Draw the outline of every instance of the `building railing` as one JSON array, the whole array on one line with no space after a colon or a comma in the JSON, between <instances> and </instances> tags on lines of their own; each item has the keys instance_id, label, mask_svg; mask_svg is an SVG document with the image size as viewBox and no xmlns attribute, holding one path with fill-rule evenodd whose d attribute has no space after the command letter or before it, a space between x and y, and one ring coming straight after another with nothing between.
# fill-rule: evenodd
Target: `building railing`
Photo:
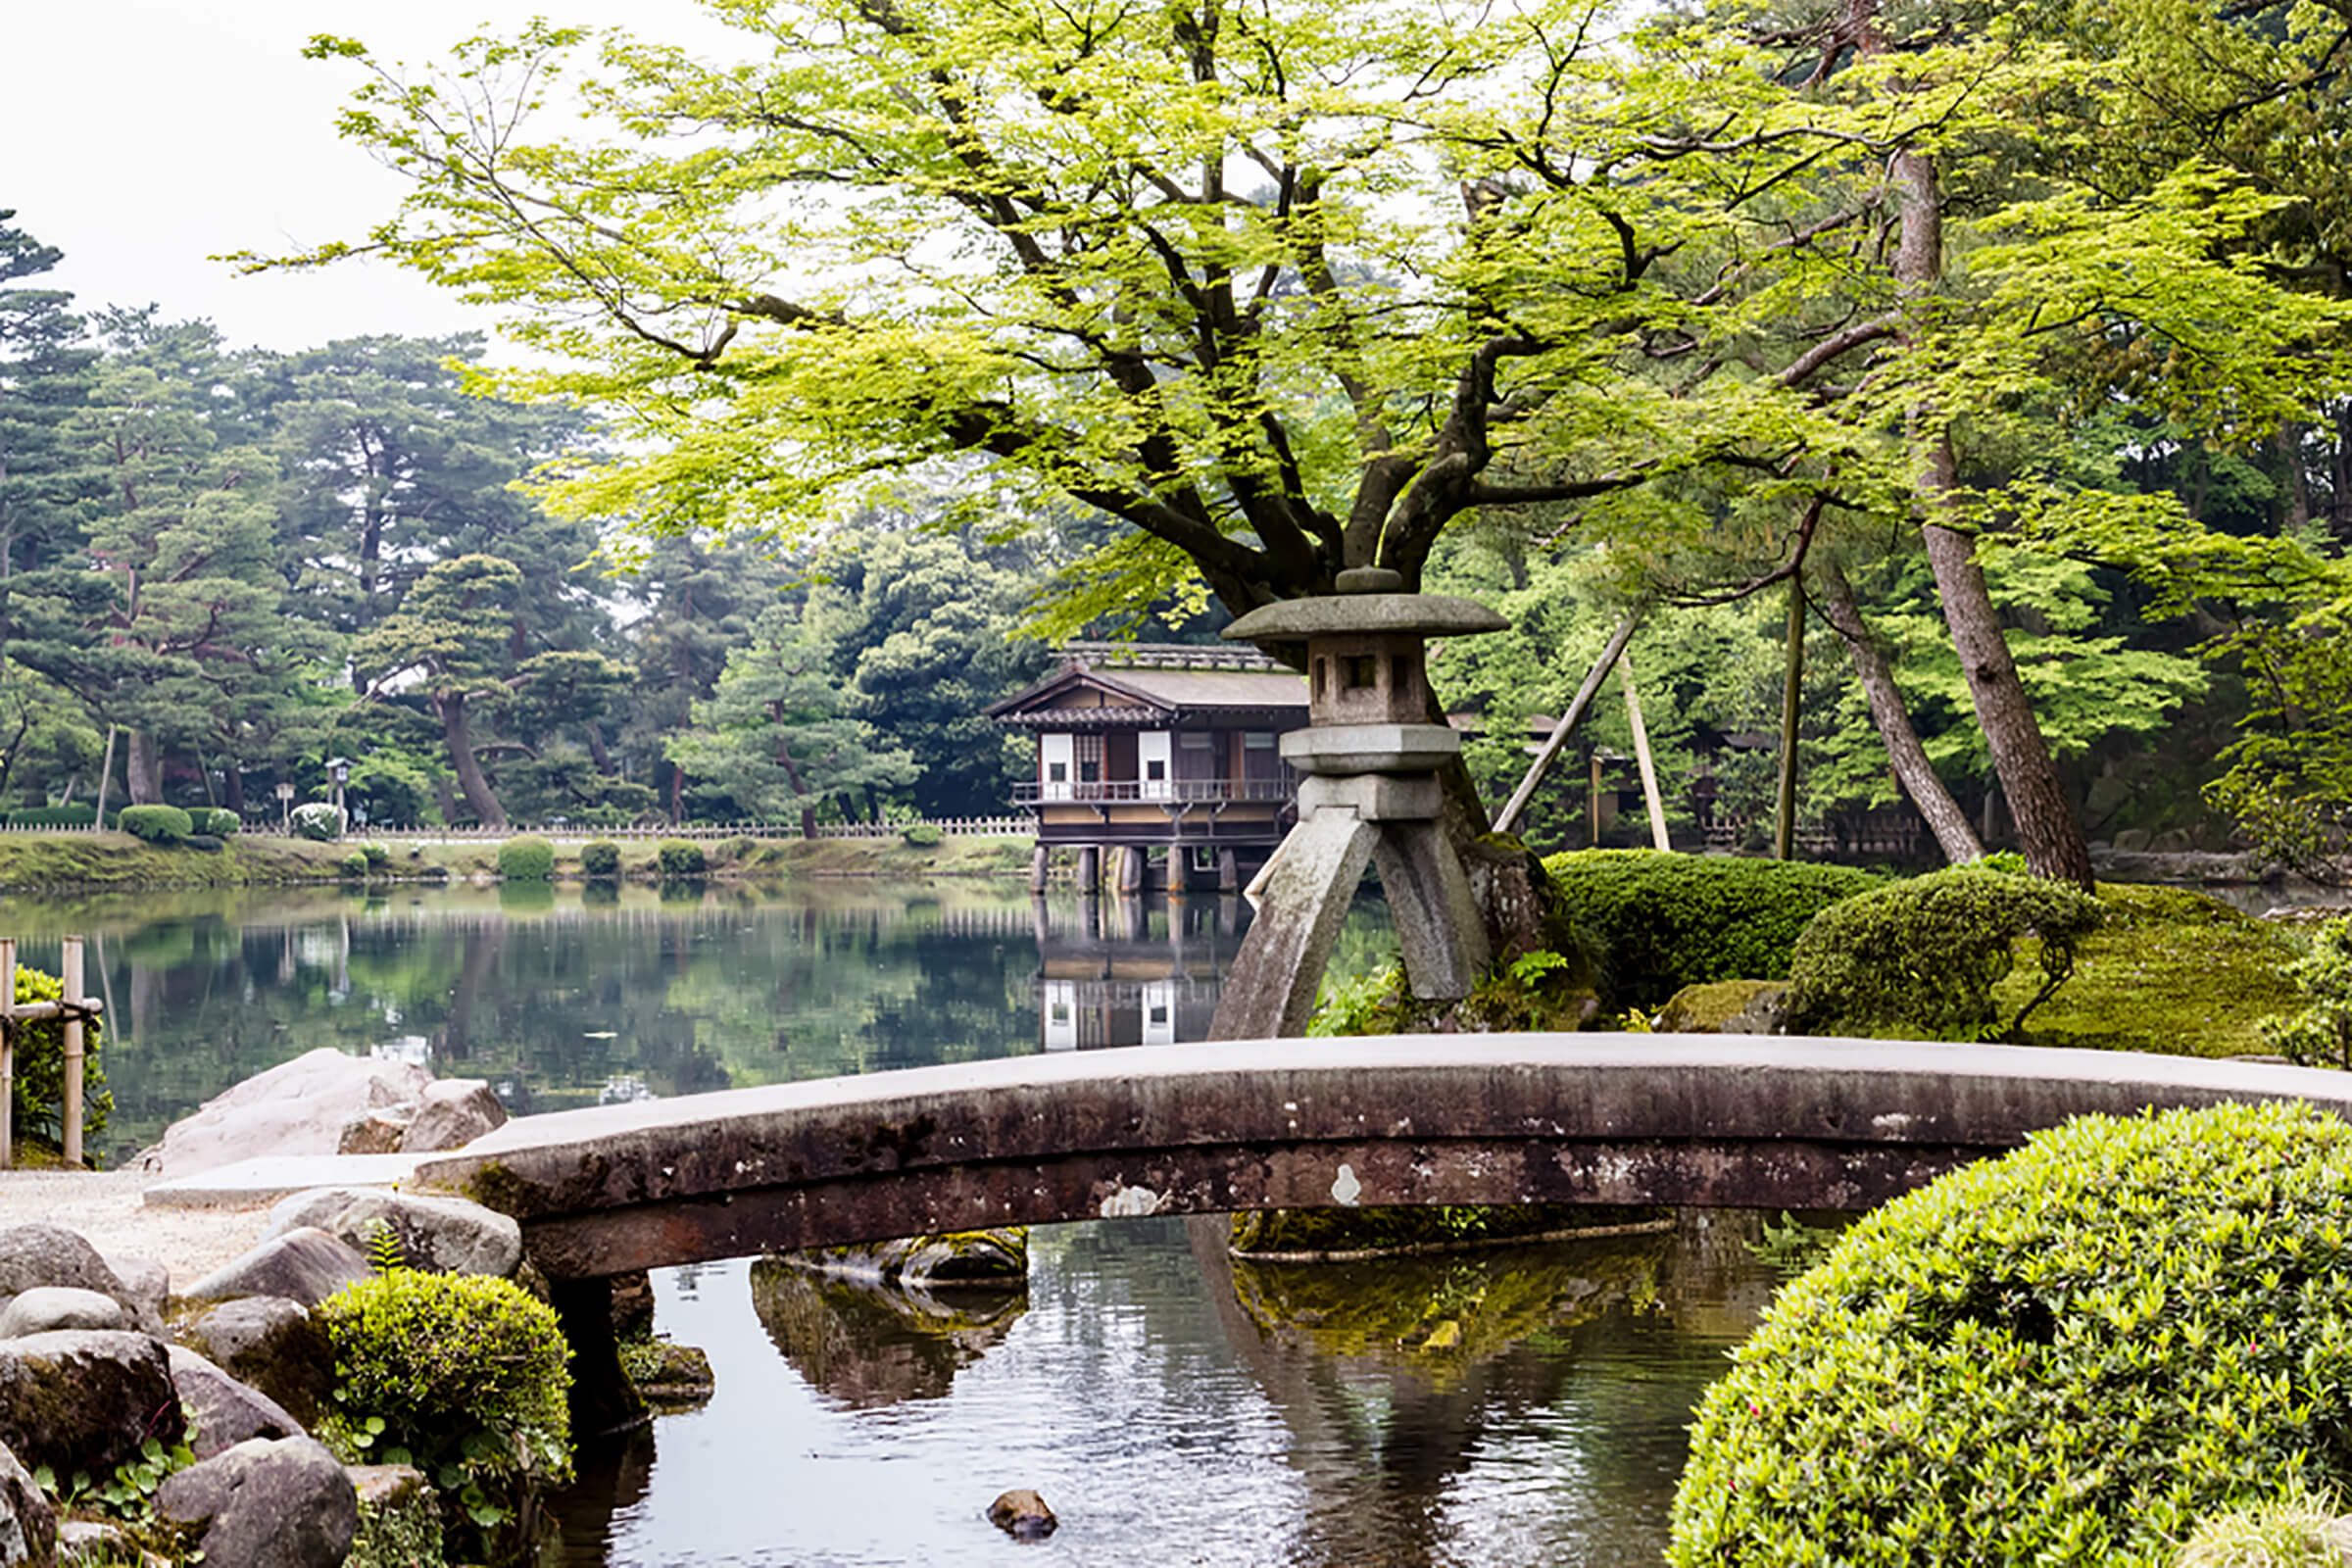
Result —
<instances>
[{"instance_id":1,"label":"building railing","mask_svg":"<svg viewBox=\"0 0 2352 1568\"><path fill-rule=\"evenodd\" d=\"M1127 804L1171 805L1256 803L1288 803L1296 793L1296 783L1281 779L1174 779L1170 780L1025 781L1014 784L1013 804L1026 807L1066 804Z\"/></svg>"}]
</instances>

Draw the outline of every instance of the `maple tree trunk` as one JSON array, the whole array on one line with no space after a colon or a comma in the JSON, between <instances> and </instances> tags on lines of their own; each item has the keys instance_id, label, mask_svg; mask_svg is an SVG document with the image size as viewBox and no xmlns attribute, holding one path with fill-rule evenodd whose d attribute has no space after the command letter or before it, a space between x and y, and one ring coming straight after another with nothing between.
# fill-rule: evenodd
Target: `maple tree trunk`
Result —
<instances>
[{"instance_id":1,"label":"maple tree trunk","mask_svg":"<svg viewBox=\"0 0 2352 1568\"><path fill-rule=\"evenodd\" d=\"M505 828L509 820L502 805L485 776L470 742L466 695L460 695L435 699L434 705L443 722L445 743L464 797L478 821L487 827Z\"/></svg>"},{"instance_id":2,"label":"maple tree trunk","mask_svg":"<svg viewBox=\"0 0 2352 1568\"><path fill-rule=\"evenodd\" d=\"M1848 583L1834 561L1820 571L1824 616L1839 635L1865 695L1870 714L1887 752L1897 782L1929 826L1947 860L1955 864L1982 858L1984 851L1967 817L1936 772L1908 717L1907 709L1885 657L1871 637Z\"/></svg>"}]
</instances>

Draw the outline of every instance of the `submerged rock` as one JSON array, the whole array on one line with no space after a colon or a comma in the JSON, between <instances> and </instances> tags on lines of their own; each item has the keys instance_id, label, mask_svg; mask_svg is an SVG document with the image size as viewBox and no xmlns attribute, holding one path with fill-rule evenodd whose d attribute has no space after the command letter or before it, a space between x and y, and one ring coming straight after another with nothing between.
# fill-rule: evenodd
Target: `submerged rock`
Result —
<instances>
[{"instance_id":1,"label":"submerged rock","mask_svg":"<svg viewBox=\"0 0 2352 1568\"><path fill-rule=\"evenodd\" d=\"M913 1286L1006 1287L1025 1284L1028 1266L1026 1230L1019 1226L976 1231L946 1233L837 1248L808 1250L782 1254L788 1264L851 1280Z\"/></svg>"},{"instance_id":2,"label":"submerged rock","mask_svg":"<svg viewBox=\"0 0 2352 1568\"><path fill-rule=\"evenodd\" d=\"M1017 1540L1043 1540L1058 1528L1058 1520L1040 1494L1031 1489L1016 1489L1002 1494L990 1505L987 1515L993 1524Z\"/></svg>"},{"instance_id":3,"label":"submerged rock","mask_svg":"<svg viewBox=\"0 0 2352 1568\"><path fill-rule=\"evenodd\" d=\"M211 1300L255 1296L283 1297L307 1307L316 1305L346 1284L370 1277L373 1271L366 1255L336 1236L316 1227L304 1227L274 1237L193 1284L186 1294L193 1300Z\"/></svg>"},{"instance_id":4,"label":"submerged rock","mask_svg":"<svg viewBox=\"0 0 2352 1568\"><path fill-rule=\"evenodd\" d=\"M370 1248L377 1225L388 1226L399 1243L406 1266L425 1271L512 1277L522 1258L520 1228L514 1218L462 1199L419 1196L381 1189L341 1187L296 1193L279 1201L271 1211L270 1235L284 1235L307 1227L324 1230L366 1252Z\"/></svg>"},{"instance_id":5,"label":"submerged rock","mask_svg":"<svg viewBox=\"0 0 2352 1568\"><path fill-rule=\"evenodd\" d=\"M119 1331L56 1331L0 1342L0 1440L25 1466L47 1466L60 1478L82 1471L99 1478L139 1453L143 1442L152 1437L168 1445L178 1442L184 1430L179 1398L172 1383L166 1346L144 1334Z\"/></svg>"},{"instance_id":6,"label":"submerged rock","mask_svg":"<svg viewBox=\"0 0 2352 1568\"><path fill-rule=\"evenodd\" d=\"M235 1380L205 1356L181 1344L169 1347L171 1380L194 1424L193 1449L199 1460L207 1459L237 1444L253 1438L278 1439L305 1435L302 1424L270 1396Z\"/></svg>"},{"instance_id":7,"label":"submerged rock","mask_svg":"<svg viewBox=\"0 0 2352 1568\"><path fill-rule=\"evenodd\" d=\"M623 1368L636 1391L648 1404L672 1408L699 1404L709 1399L715 1386L708 1354L702 1348L650 1338L622 1343L618 1348Z\"/></svg>"},{"instance_id":8,"label":"submerged rock","mask_svg":"<svg viewBox=\"0 0 2352 1568\"><path fill-rule=\"evenodd\" d=\"M322 1446L306 1437L278 1440L251 1439L166 1480L154 1499L159 1518L199 1534L198 1547L207 1564L235 1564L239 1568L337 1568L346 1561L358 1525L357 1492L343 1467Z\"/></svg>"},{"instance_id":9,"label":"submerged rock","mask_svg":"<svg viewBox=\"0 0 2352 1568\"><path fill-rule=\"evenodd\" d=\"M316 1420L323 1401L330 1396L334 1380L332 1348L304 1304L284 1298L259 1296L221 1302L179 1326L178 1339L244 1385L269 1396L306 1426Z\"/></svg>"},{"instance_id":10,"label":"submerged rock","mask_svg":"<svg viewBox=\"0 0 2352 1568\"><path fill-rule=\"evenodd\" d=\"M157 1152L165 1175L176 1178L243 1159L279 1154L331 1154L338 1151L345 1126L374 1110L418 1101L432 1080L427 1069L412 1063L349 1055L324 1046L233 1086L168 1129Z\"/></svg>"}]
</instances>

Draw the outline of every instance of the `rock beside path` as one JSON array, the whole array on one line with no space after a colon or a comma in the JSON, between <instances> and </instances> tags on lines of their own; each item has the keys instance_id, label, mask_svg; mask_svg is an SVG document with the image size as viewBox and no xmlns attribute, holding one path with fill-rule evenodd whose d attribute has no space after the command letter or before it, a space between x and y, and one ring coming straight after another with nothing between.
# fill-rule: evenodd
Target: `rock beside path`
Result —
<instances>
[{"instance_id":1,"label":"rock beside path","mask_svg":"<svg viewBox=\"0 0 2352 1568\"><path fill-rule=\"evenodd\" d=\"M486 1081L443 1078L426 1085L399 1147L403 1152L435 1152L457 1149L504 1124L509 1116Z\"/></svg>"},{"instance_id":2,"label":"rock beside path","mask_svg":"<svg viewBox=\"0 0 2352 1568\"><path fill-rule=\"evenodd\" d=\"M266 1395L234 1379L208 1358L182 1344L168 1348L172 1383L194 1422L193 1450L199 1460L207 1459L242 1442L255 1438L279 1439L306 1435L303 1426L289 1412Z\"/></svg>"},{"instance_id":3,"label":"rock beside path","mask_svg":"<svg viewBox=\"0 0 2352 1568\"><path fill-rule=\"evenodd\" d=\"M342 1465L320 1445L309 1438L248 1440L167 1479L156 1495L156 1513L166 1521L201 1533L197 1544L206 1564L235 1564L239 1568L337 1568L347 1557L359 1523L356 1492Z\"/></svg>"},{"instance_id":4,"label":"rock beside path","mask_svg":"<svg viewBox=\"0 0 2352 1568\"><path fill-rule=\"evenodd\" d=\"M400 1245L406 1266L434 1272L487 1274L510 1279L522 1260L520 1229L515 1219L462 1199L417 1196L381 1189L342 1187L318 1189L288 1196L271 1210L271 1234L280 1235L307 1227L324 1230L366 1252L370 1248L372 1234L379 1225L388 1227Z\"/></svg>"},{"instance_id":5,"label":"rock beside path","mask_svg":"<svg viewBox=\"0 0 2352 1568\"><path fill-rule=\"evenodd\" d=\"M185 1293L190 1299L213 1300L255 1296L282 1297L309 1308L346 1285L371 1276L372 1269L367 1256L342 1239L317 1227L303 1227L272 1238L191 1285Z\"/></svg>"},{"instance_id":6,"label":"rock beside path","mask_svg":"<svg viewBox=\"0 0 2352 1568\"><path fill-rule=\"evenodd\" d=\"M425 1068L412 1063L349 1055L324 1046L248 1079L218 1096L169 1129L157 1151L162 1175L176 1178L261 1155L336 1153L345 1126L375 1110L419 1101L432 1079Z\"/></svg>"},{"instance_id":7,"label":"rock beside path","mask_svg":"<svg viewBox=\"0 0 2352 1568\"><path fill-rule=\"evenodd\" d=\"M122 1331L58 1331L0 1342L0 1441L27 1467L47 1466L61 1478L80 1472L103 1477L136 1454L149 1437L170 1446L180 1441L185 1427L164 1344L143 1334Z\"/></svg>"},{"instance_id":8,"label":"rock beside path","mask_svg":"<svg viewBox=\"0 0 2352 1568\"><path fill-rule=\"evenodd\" d=\"M24 1293L45 1288L63 1288L104 1295L122 1305L130 1325L150 1333L161 1333L160 1302L149 1303L143 1291L132 1291L111 1268L97 1250L79 1233L57 1225L36 1222L0 1228L0 1309Z\"/></svg>"},{"instance_id":9,"label":"rock beside path","mask_svg":"<svg viewBox=\"0 0 2352 1568\"><path fill-rule=\"evenodd\" d=\"M28 1290L12 1298L0 1312L0 1341L59 1330L107 1330L131 1328L130 1313L113 1297L96 1291L66 1287L43 1286Z\"/></svg>"},{"instance_id":10,"label":"rock beside path","mask_svg":"<svg viewBox=\"0 0 2352 1568\"><path fill-rule=\"evenodd\" d=\"M180 1325L179 1340L241 1383L265 1395L306 1426L316 1421L334 1385L333 1352L324 1334L302 1303L288 1298L263 1296L224 1301Z\"/></svg>"}]
</instances>

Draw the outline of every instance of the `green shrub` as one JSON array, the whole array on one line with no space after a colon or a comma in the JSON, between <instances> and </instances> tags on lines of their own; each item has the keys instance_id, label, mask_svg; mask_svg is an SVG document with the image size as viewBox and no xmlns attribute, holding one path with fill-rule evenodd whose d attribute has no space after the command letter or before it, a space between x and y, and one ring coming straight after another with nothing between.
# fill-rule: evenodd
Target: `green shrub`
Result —
<instances>
[{"instance_id":1,"label":"green shrub","mask_svg":"<svg viewBox=\"0 0 2352 1568\"><path fill-rule=\"evenodd\" d=\"M368 841L358 846L359 853L363 855L371 870L383 870L390 864L391 853L389 847L378 841Z\"/></svg>"},{"instance_id":2,"label":"green shrub","mask_svg":"<svg viewBox=\"0 0 2352 1568\"><path fill-rule=\"evenodd\" d=\"M1688 985L1729 979L1780 979L1788 976L1792 949L1809 920L1822 909L1885 884L1873 874L1840 866L1643 851L1600 850L1560 854L1544 860L1560 910L1599 951L1606 1007L1613 1012L1629 1007L1654 1009Z\"/></svg>"},{"instance_id":3,"label":"green shrub","mask_svg":"<svg viewBox=\"0 0 2352 1568\"><path fill-rule=\"evenodd\" d=\"M12 1027L14 1076L11 1093L16 1137L52 1150L62 1149L64 1066L64 1021L49 1019L23 1022ZM85 1152L99 1149L114 1106L102 1064L103 1019L84 1024L83 1144ZM61 978L36 969L19 966L14 997L18 1004L59 1001L64 994Z\"/></svg>"},{"instance_id":4,"label":"green shrub","mask_svg":"<svg viewBox=\"0 0 2352 1568\"><path fill-rule=\"evenodd\" d=\"M205 807L188 808L193 832L222 838L236 835L242 827L242 819L236 811L221 808Z\"/></svg>"},{"instance_id":5,"label":"green shrub","mask_svg":"<svg viewBox=\"0 0 2352 1568\"><path fill-rule=\"evenodd\" d=\"M2182 1545L2173 1568L2341 1568L2352 1559L2352 1521L2337 1517L2333 1502L2306 1487L2292 1485L2279 1497L2221 1514L2202 1523Z\"/></svg>"},{"instance_id":6,"label":"green shrub","mask_svg":"<svg viewBox=\"0 0 2352 1568\"><path fill-rule=\"evenodd\" d=\"M526 835L505 841L500 847L497 858L497 868L502 879L517 881L546 881L553 875L555 860L554 847L544 838Z\"/></svg>"},{"instance_id":7,"label":"green shrub","mask_svg":"<svg viewBox=\"0 0 2352 1568\"><path fill-rule=\"evenodd\" d=\"M456 1516L488 1533L512 1518L542 1487L561 1484L570 1473L567 1350L554 1310L509 1281L487 1276L436 1274L398 1269L348 1285L318 1306L317 1316L335 1355L334 1407L318 1424L318 1435L349 1462L415 1463L440 1486Z\"/></svg>"},{"instance_id":8,"label":"green shrub","mask_svg":"<svg viewBox=\"0 0 2352 1568\"><path fill-rule=\"evenodd\" d=\"M1825 909L1806 927L1793 956L1787 1016L1792 1033L1976 1041L2011 1033L2070 976L2079 945L2102 923L2100 902L2072 885L1961 865L1881 889ZM2037 958L2043 980L2004 1029L1992 992L2014 967L2013 944L2028 936L2038 938Z\"/></svg>"},{"instance_id":9,"label":"green shrub","mask_svg":"<svg viewBox=\"0 0 2352 1568\"><path fill-rule=\"evenodd\" d=\"M2297 1063L2352 1068L2352 917L2333 919L2318 928L2310 954L2285 965L2284 971L2302 993L2308 1004L2298 1015L2265 1017L2259 1026L2262 1038L2272 1049Z\"/></svg>"},{"instance_id":10,"label":"green shrub","mask_svg":"<svg viewBox=\"0 0 2352 1568\"><path fill-rule=\"evenodd\" d=\"M343 814L332 803L313 802L294 807L289 814L289 829L295 836L316 842L333 842L343 836Z\"/></svg>"},{"instance_id":11,"label":"green shrub","mask_svg":"<svg viewBox=\"0 0 2352 1568\"><path fill-rule=\"evenodd\" d=\"M914 847L936 847L944 841L943 829L934 824L926 822L912 822L904 827L902 835L905 844Z\"/></svg>"},{"instance_id":12,"label":"green shrub","mask_svg":"<svg viewBox=\"0 0 2352 1568\"><path fill-rule=\"evenodd\" d=\"M344 878L363 881L368 876L370 864L365 853L358 849L353 849L344 855L338 862L338 870Z\"/></svg>"},{"instance_id":13,"label":"green shrub","mask_svg":"<svg viewBox=\"0 0 2352 1568\"><path fill-rule=\"evenodd\" d=\"M667 877L699 876L707 872L708 864L703 848L693 841L677 839L663 839L657 845L657 859L661 875Z\"/></svg>"},{"instance_id":14,"label":"green shrub","mask_svg":"<svg viewBox=\"0 0 2352 1568\"><path fill-rule=\"evenodd\" d=\"M2328 1490L2352 1477L2352 1437L2341 1417L2352 1354L2352 1127L2298 1103L2224 1105L2131 1119L2087 1117L2039 1135L2013 1155L1961 1169L1859 1221L1815 1268L1788 1286L1701 1404L1673 1512L1671 1562L1684 1565L2162 1564L2200 1519L2305 1485Z\"/></svg>"},{"instance_id":15,"label":"green shrub","mask_svg":"<svg viewBox=\"0 0 2352 1568\"><path fill-rule=\"evenodd\" d=\"M621 853L618 844L609 840L597 840L584 845L581 852L581 868L584 875L596 878L615 878L620 872Z\"/></svg>"},{"instance_id":16,"label":"green shrub","mask_svg":"<svg viewBox=\"0 0 2352 1568\"><path fill-rule=\"evenodd\" d=\"M121 830L142 840L159 845L177 844L195 830L190 812L174 807L156 805L126 807L120 814L118 824Z\"/></svg>"},{"instance_id":17,"label":"green shrub","mask_svg":"<svg viewBox=\"0 0 2352 1568\"><path fill-rule=\"evenodd\" d=\"M96 822L96 811L92 806L78 806L28 808L6 812L6 824L13 827L88 827Z\"/></svg>"}]
</instances>

